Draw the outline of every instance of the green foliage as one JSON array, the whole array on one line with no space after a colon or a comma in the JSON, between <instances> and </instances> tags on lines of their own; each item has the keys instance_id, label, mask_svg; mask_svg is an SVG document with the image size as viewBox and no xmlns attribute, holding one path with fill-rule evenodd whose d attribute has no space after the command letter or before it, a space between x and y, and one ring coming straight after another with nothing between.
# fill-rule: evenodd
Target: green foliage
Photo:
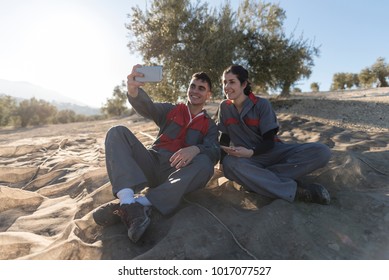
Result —
<instances>
[{"instance_id":1,"label":"green foliage","mask_svg":"<svg viewBox=\"0 0 389 280\"><path fill-rule=\"evenodd\" d=\"M283 28L283 23L286 17L285 11L279 7L279 5L253 0L244 0L239 6L237 15L238 19L238 25L237 27L239 31L238 35L242 35L242 33L249 33L254 34L258 32L261 34L272 35L282 33Z\"/></svg>"},{"instance_id":2,"label":"green foliage","mask_svg":"<svg viewBox=\"0 0 389 280\"><path fill-rule=\"evenodd\" d=\"M346 86L349 90L350 89L354 86L354 76L356 76L352 73L346 73L346 81L345 79Z\"/></svg>"},{"instance_id":3,"label":"green foliage","mask_svg":"<svg viewBox=\"0 0 389 280\"><path fill-rule=\"evenodd\" d=\"M359 88L360 86L360 84L359 75L354 73L352 77L352 80L355 87Z\"/></svg>"},{"instance_id":4,"label":"green foliage","mask_svg":"<svg viewBox=\"0 0 389 280\"><path fill-rule=\"evenodd\" d=\"M313 46L313 43L300 37L299 39L294 39L293 36L289 38L284 38L281 42L279 55L277 56L278 64L275 65L276 81L275 86L281 88L281 96L285 96L289 95L290 87L297 81L303 78L309 78L312 72L311 70L314 65L313 57L319 55L319 48Z\"/></svg>"},{"instance_id":5,"label":"green foliage","mask_svg":"<svg viewBox=\"0 0 389 280\"><path fill-rule=\"evenodd\" d=\"M76 122L76 113L72 110L65 109L67 110L62 110L57 112L56 117L56 123L60 123L62 124Z\"/></svg>"},{"instance_id":6,"label":"green foliage","mask_svg":"<svg viewBox=\"0 0 389 280\"><path fill-rule=\"evenodd\" d=\"M333 76L333 81L331 86L331 90L343 90L347 88L350 89L354 86L358 87L360 82L357 74L340 72L341 73L335 73Z\"/></svg>"},{"instance_id":7,"label":"green foliage","mask_svg":"<svg viewBox=\"0 0 389 280\"><path fill-rule=\"evenodd\" d=\"M335 73L333 76L333 82L331 86L330 90L346 89L346 88L350 89L354 86L358 88L361 87L367 88L371 88L375 83L379 87L388 87L389 85L388 81L389 75L389 65L385 62L385 58L379 57L376 61L371 67L367 67L363 68L359 74L345 73Z\"/></svg>"},{"instance_id":8,"label":"green foliage","mask_svg":"<svg viewBox=\"0 0 389 280\"><path fill-rule=\"evenodd\" d=\"M176 101L178 97L183 96L192 73L199 71L207 72L215 85L220 88L220 77L224 69L232 63L239 63L247 67L251 74L253 82L262 89L273 88L281 88L284 94L288 94L291 86L299 79L310 77L314 56L318 55L319 50L301 36L297 39L292 35L288 37L283 33L283 22L285 18L285 12L277 5L255 0L246 0L241 3L237 13L232 10L228 1L219 9L209 9L207 4L185 0L154 0L146 11L142 11L139 7L133 8L130 16L130 23L126 26L134 38L128 45L131 50L141 54L145 64L160 64L164 66L164 80L160 84L145 87L150 95L157 101ZM219 95L219 91L214 88L214 96Z\"/></svg>"},{"instance_id":9,"label":"green foliage","mask_svg":"<svg viewBox=\"0 0 389 280\"><path fill-rule=\"evenodd\" d=\"M335 73L333 76L331 87L330 91L331 90L334 90L345 89L345 74L343 73Z\"/></svg>"},{"instance_id":10,"label":"green foliage","mask_svg":"<svg viewBox=\"0 0 389 280\"><path fill-rule=\"evenodd\" d=\"M383 57L379 57L376 61L371 67L371 70L375 75L379 82L378 85L378 87L388 87L389 85L387 79L389 76L389 65L386 63L384 58Z\"/></svg>"},{"instance_id":11,"label":"green foliage","mask_svg":"<svg viewBox=\"0 0 389 280\"><path fill-rule=\"evenodd\" d=\"M127 27L136 39L127 44L131 50L141 53L145 64L159 64L164 66L163 81L157 85L153 85L153 90L148 92L156 101L176 101L178 97L184 94L192 74L199 71L205 71L214 83L219 81L222 70L233 61L233 50L236 45L232 20L232 12L229 4L224 5L220 12L208 9L208 4L194 3L187 0L156 0L151 2L151 8L145 12L137 7L132 10L131 21Z\"/></svg>"},{"instance_id":12,"label":"green foliage","mask_svg":"<svg viewBox=\"0 0 389 280\"><path fill-rule=\"evenodd\" d=\"M241 59L237 61L244 65L250 70L252 82L265 89L269 88L282 90L281 95L285 96L289 95L291 86L298 80L304 78L309 78L313 64L313 57L319 55L319 48L314 46L312 41L305 40L301 35L298 39L292 34L288 37L283 30L283 22L286 17L285 11L275 4L246 0L241 5L238 12L238 18L239 24L237 28L237 34L242 37L237 49L237 54Z\"/></svg>"},{"instance_id":13,"label":"green foliage","mask_svg":"<svg viewBox=\"0 0 389 280\"><path fill-rule=\"evenodd\" d=\"M38 125L43 125L53 123L67 123L85 121L90 121L102 119L102 116L88 116L76 114L73 110L65 110L57 111L56 107L49 103L43 100L37 100L35 97L28 100L24 100L17 104L16 100L9 96L0 96L0 126L4 126L11 125L25 127L31 125L35 126Z\"/></svg>"},{"instance_id":14,"label":"green foliage","mask_svg":"<svg viewBox=\"0 0 389 280\"><path fill-rule=\"evenodd\" d=\"M319 92L319 88L320 88L318 83L317 82L313 82L312 84L311 82L310 89L314 92Z\"/></svg>"},{"instance_id":15,"label":"green foliage","mask_svg":"<svg viewBox=\"0 0 389 280\"><path fill-rule=\"evenodd\" d=\"M360 83L360 85L366 88L371 88L373 84L376 80L376 76L375 75L369 67L365 67L367 68L362 69L358 76Z\"/></svg>"},{"instance_id":16,"label":"green foliage","mask_svg":"<svg viewBox=\"0 0 389 280\"><path fill-rule=\"evenodd\" d=\"M104 114L110 117L114 117L118 116L129 115L129 111L127 107L127 94L124 81L123 81L121 86L117 86L114 88L112 98L107 98L107 102L102 106L101 110Z\"/></svg>"},{"instance_id":17,"label":"green foliage","mask_svg":"<svg viewBox=\"0 0 389 280\"><path fill-rule=\"evenodd\" d=\"M12 119L15 115L16 105L16 101L10 96L4 95L6 96L0 96L0 126L6 126L11 124Z\"/></svg>"},{"instance_id":18,"label":"green foliage","mask_svg":"<svg viewBox=\"0 0 389 280\"><path fill-rule=\"evenodd\" d=\"M19 116L20 122L21 127L25 127L29 125L40 125L47 124L53 122L54 116L56 115L57 111L56 107L47 102L43 100L37 100L36 98L32 98L29 100L23 100L19 105L16 110L17 115Z\"/></svg>"},{"instance_id":19,"label":"green foliage","mask_svg":"<svg viewBox=\"0 0 389 280\"><path fill-rule=\"evenodd\" d=\"M282 89L281 96L288 96L290 92L290 87L298 80L304 78L309 78L313 64L313 57L319 55L319 49L313 46L312 43L302 38L296 39L292 36L288 37L283 33L270 35L257 33L248 33L243 42L243 48L240 55L247 60L247 68L250 70L253 83L261 85L263 88Z\"/></svg>"}]
</instances>

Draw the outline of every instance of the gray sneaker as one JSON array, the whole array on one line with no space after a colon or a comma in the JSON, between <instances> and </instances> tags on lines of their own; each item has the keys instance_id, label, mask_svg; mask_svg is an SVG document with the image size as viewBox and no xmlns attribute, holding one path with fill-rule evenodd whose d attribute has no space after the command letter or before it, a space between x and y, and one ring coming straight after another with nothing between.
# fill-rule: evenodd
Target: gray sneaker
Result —
<instances>
[{"instance_id":1,"label":"gray sneaker","mask_svg":"<svg viewBox=\"0 0 389 280\"><path fill-rule=\"evenodd\" d=\"M149 225L150 223L150 217L151 209L150 207L146 207L137 202L130 204L124 204L120 206L119 213L122 221L126 226L128 230L128 235L129 239L135 243L139 240Z\"/></svg>"},{"instance_id":2,"label":"gray sneaker","mask_svg":"<svg viewBox=\"0 0 389 280\"><path fill-rule=\"evenodd\" d=\"M328 191L327 191L325 187L317 183L313 183L305 186L298 186L297 189L295 199L296 200L313 203L316 203L326 205L330 204L330 195Z\"/></svg>"}]
</instances>

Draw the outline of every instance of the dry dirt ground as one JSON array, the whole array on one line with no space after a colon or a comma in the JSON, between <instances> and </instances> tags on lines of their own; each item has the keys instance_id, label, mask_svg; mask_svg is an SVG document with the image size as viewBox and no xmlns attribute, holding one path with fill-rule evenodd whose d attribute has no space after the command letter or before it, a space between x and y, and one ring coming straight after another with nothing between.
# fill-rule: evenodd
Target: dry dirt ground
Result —
<instances>
[{"instance_id":1,"label":"dry dirt ground","mask_svg":"<svg viewBox=\"0 0 389 280\"><path fill-rule=\"evenodd\" d=\"M281 138L286 142L303 142L320 141L332 149L332 158L327 166L302 179L307 182L316 181L326 185L333 200L328 206L298 202L289 203L279 199L272 200L248 192L217 174L205 188L188 195L179 208L169 216L162 216L156 210L152 214L152 223L138 244L133 244L128 240L124 226L120 224L104 228L95 224L91 215L92 211L104 203L113 200L110 184L105 169L104 138L107 131L112 125L123 124L131 128L146 145L150 144L157 131L155 125L136 115L123 119L62 125L53 125L23 129L0 129L0 259L211 259L389 259L389 124L389 88L348 92L299 94L285 100L270 98L279 117ZM217 105L212 103L207 106L210 113L215 113Z\"/></svg>"}]
</instances>

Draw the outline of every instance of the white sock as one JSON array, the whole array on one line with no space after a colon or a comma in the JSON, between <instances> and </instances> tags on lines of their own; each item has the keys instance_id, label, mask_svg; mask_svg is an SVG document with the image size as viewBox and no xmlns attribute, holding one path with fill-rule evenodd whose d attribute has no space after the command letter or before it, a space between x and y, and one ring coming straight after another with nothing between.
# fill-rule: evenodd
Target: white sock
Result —
<instances>
[{"instance_id":1,"label":"white sock","mask_svg":"<svg viewBox=\"0 0 389 280\"><path fill-rule=\"evenodd\" d=\"M132 189L128 188L120 190L117 194L117 198L118 197L120 201L120 205L125 204L131 204L135 202L134 193L134 191Z\"/></svg>"},{"instance_id":2,"label":"white sock","mask_svg":"<svg viewBox=\"0 0 389 280\"><path fill-rule=\"evenodd\" d=\"M144 206L152 206L151 202L148 200L146 196L139 196L135 199L136 201L137 202Z\"/></svg>"}]
</instances>

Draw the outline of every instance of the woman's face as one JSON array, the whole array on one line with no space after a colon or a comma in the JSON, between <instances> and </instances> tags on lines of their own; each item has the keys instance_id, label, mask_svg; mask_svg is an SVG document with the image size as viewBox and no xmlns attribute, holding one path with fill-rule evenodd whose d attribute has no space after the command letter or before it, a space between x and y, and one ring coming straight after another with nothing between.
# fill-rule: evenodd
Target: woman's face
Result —
<instances>
[{"instance_id":1,"label":"woman's face","mask_svg":"<svg viewBox=\"0 0 389 280\"><path fill-rule=\"evenodd\" d=\"M244 87L245 89L247 83L245 82L241 84L236 75L231 73L225 73L223 76L223 90L229 100L234 100L245 97L244 96Z\"/></svg>"}]
</instances>

